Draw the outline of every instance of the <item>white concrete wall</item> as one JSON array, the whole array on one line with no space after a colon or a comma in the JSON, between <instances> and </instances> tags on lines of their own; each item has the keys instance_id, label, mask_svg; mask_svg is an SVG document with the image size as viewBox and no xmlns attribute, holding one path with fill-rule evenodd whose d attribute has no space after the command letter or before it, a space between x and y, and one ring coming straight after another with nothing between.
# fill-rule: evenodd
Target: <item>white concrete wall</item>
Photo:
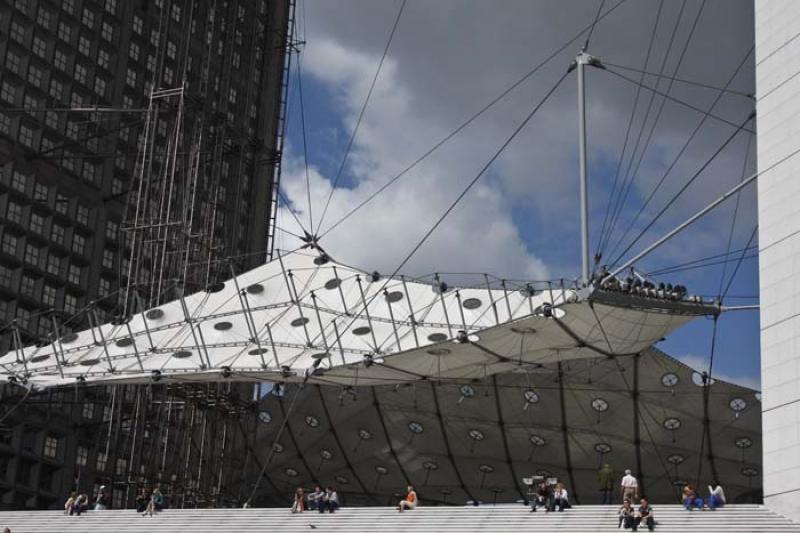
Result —
<instances>
[{"instance_id":1,"label":"white concrete wall","mask_svg":"<svg viewBox=\"0 0 800 533\"><path fill-rule=\"evenodd\" d=\"M758 180L760 269L761 367L762 372L763 474L765 503L773 510L800 521L800 154L766 172L768 168L800 148L800 0L755 0L756 77L758 144L758 171L763 173Z\"/></svg>"}]
</instances>

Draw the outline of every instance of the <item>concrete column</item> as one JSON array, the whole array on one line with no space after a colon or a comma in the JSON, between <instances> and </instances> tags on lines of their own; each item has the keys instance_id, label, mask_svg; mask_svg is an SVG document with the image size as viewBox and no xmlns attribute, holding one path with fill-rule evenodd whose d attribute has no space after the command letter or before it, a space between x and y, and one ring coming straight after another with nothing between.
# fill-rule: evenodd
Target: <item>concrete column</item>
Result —
<instances>
[{"instance_id":1,"label":"concrete column","mask_svg":"<svg viewBox=\"0 0 800 533\"><path fill-rule=\"evenodd\" d=\"M765 504L772 509L795 520L800 520L800 153L758 178L758 200L760 267L760 293L763 449L763 483ZM758 169L760 173L800 148L800 38L800 3L796 0L757 0L755 4L756 84L758 123Z\"/></svg>"}]
</instances>

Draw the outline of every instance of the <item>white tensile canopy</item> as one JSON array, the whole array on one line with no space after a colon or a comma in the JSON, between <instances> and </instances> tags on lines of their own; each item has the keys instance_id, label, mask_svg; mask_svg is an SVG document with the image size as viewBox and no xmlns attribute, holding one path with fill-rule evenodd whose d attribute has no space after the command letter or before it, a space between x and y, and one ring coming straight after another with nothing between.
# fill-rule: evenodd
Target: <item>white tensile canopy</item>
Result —
<instances>
[{"instance_id":1,"label":"white tensile canopy","mask_svg":"<svg viewBox=\"0 0 800 533\"><path fill-rule=\"evenodd\" d=\"M141 383L153 380L192 382L229 380L248 381L303 381L322 384L371 385L430 379L470 379L509 371L518 367L576 359L637 354L697 315L714 313L713 306L600 290L591 291L555 284L533 287L525 284L461 288L363 272L336 262L317 249L302 249L291 252L217 286L135 314L126 319L74 333L62 333L52 342L11 350L0 359L0 369L8 377L47 387L75 383Z\"/></svg>"}]
</instances>

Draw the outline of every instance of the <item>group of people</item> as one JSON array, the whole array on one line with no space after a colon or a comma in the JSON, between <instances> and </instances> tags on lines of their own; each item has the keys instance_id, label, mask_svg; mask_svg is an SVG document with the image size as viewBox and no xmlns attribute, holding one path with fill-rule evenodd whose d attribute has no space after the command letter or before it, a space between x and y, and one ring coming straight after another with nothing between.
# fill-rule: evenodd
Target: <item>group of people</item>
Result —
<instances>
[{"instance_id":1,"label":"group of people","mask_svg":"<svg viewBox=\"0 0 800 533\"><path fill-rule=\"evenodd\" d=\"M682 491L682 499L684 507L690 511L694 509L703 509L706 507L712 511L726 504L726 497L723 489L717 481L714 481L708 488L709 495L706 501L700 496L692 484L686 484Z\"/></svg>"},{"instance_id":2,"label":"group of people","mask_svg":"<svg viewBox=\"0 0 800 533\"><path fill-rule=\"evenodd\" d=\"M295 493L293 504L291 509L292 513L301 513L307 510L316 510L320 513L327 511L331 513L335 512L340 506L338 495L333 486L327 486L324 491L320 485L316 485L313 492L306 495L305 490L299 486Z\"/></svg>"},{"instance_id":3,"label":"group of people","mask_svg":"<svg viewBox=\"0 0 800 533\"><path fill-rule=\"evenodd\" d=\"M110 496L106 486L101 486L96 497L93 506L90 502L90 499L86 493L82 493L72 492L64 504L64 510L65 514L78 516L82 513L90 509L99 510L106 510L111 507ZM165 499L159 488L155 488L152 493L144 489L137 495L136 502L136 510L143 516L152 516L157 512L162 510L165 506Z\"/></svg>"},{"instance_id":4,"label":"group of people","mask_svg":"<svg viewBox=\"0 0 800 533\"><path fill-rule=\"evenodd\" d=\"M105 486L101 486L96 497L93 506L90 502L90 499L86 493L82 493L72 492L64 504L64 514L80 516L80 514L90 509L101 510L107 510L110 506L110 498Z\"/></svg>"},{"instance_id":5,"label":"group of people","mask_svg":"<svg viewBox=\"0 0 800 533\"><path fill-rule=\"evenodd\" d=\"M155 488L152 493L144 489L140 491L135 501L137 512L144 516L152 516L163 509L165 505L165 499L159 488Z\"/></svg>"},{"instance_id":6,"label":"group of people","mask_svg":"<svg viewBox=\"0 0 800 533\"><path fill-rule=\"evenodd\" d=\"M649 531L653 531L655 526L653 511L646 497L641 497L638 509L633 507L630 499L625 498L622 506L619 511L619 521L618 528L622 527L636 531L643 521L645 523Z\"/></svg>"},{"instance_id":7,"label":"group of people","mask_svg":"<svg viewBox=\"0 0 800 533\"><path fill-rule=\"evenodd\" d=\"M532 494L531 505L531 512L536 512L538 507L543 507L547 513L556 509L561 512L570 507L568 492L563 484L559 482L554 485L543 480Z\"/></svg>"}]
</instances>

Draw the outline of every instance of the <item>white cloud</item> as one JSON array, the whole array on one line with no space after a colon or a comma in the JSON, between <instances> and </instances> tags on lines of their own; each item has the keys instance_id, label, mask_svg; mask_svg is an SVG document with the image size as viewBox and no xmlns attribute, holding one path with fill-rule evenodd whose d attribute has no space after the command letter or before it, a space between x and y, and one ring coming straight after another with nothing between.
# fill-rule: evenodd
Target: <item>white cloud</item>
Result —
<instances>
[{"instance_id":1,"label":"white cloud","mask_svg":"<svg viewBox=\"0 0 800 533\"><path fill-rule=\"evenodd\" d=\"M757 376L734 374L730 374L725 372L720 372L712 369L712 378L718 380L731 383L752 389L757 391L761 390L760 378ZM692 354L677 355L671 354L674 357L693 369L699 372L708 372L709 358Z\"/></svg>"}]
</instances>

